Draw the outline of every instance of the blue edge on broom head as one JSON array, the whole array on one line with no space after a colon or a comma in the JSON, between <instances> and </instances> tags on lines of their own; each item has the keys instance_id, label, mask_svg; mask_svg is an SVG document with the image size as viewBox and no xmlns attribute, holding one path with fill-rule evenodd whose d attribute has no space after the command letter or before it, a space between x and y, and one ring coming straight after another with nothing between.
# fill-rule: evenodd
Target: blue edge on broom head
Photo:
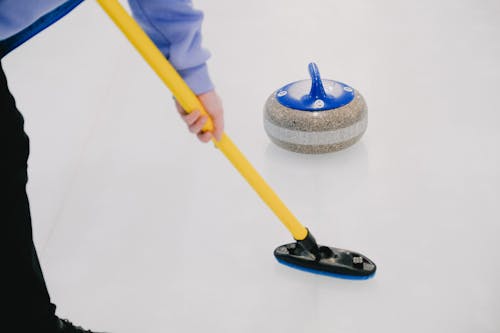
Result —
<instances>
[{"instance_id":1,"label":"blue edge on broom head","mask_svg":"<svg viewBox=\"0 0 500 333\"><path fill-rule=\"evenodd\" d=\"M375 276L375 272L372 274L365 276L359 276L340 274L318 270L316 270L297 265L292 264L283 260L276 258L278 262L286 266L302 271L325 276L332 277L349 280L367 280L372 278Z\"/></svg>"}]
</instances>

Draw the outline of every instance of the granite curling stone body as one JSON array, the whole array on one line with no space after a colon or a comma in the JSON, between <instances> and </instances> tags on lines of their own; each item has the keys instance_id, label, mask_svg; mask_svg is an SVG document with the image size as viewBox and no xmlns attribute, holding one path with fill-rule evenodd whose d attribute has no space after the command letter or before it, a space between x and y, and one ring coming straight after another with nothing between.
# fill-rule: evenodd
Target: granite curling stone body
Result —
<instances>
[{"instance_id":1,"label":"granite curling stone body","mask_svg":"<svg viewBox=\"0 0 500 333\"><path fill-rule=\"evenodd\" d=\"M301 153L317 154L338 151L351 146L359 140L367 128L367 105L359 92L344 83L321 79L316 64L310 63L309 70L312 80L304 80L291 83L277 90L267 99L264 110L264 125L266 132L272 141L279 146L288 150Z\"/></svg>"}]
</instances>

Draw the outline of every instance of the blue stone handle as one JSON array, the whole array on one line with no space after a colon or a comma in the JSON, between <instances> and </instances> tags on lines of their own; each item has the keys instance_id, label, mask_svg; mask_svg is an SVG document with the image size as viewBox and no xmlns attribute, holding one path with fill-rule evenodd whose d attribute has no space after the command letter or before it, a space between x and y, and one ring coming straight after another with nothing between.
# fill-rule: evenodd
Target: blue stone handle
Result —
<instances>
[{"instance_id":1,"label":"blue stone handle","mask_svg":"<svg viewBox=\"0 0 500 333\"><path fill-rule=\"evenodd\" d=\"M325 83L329 89L325 90L317 65L313 62L308 65L311 81L311 86L309 92L307 89L308 80L302 80L290 83L276 91L275 97L280 104L291 109L303 111L310 111L314 112L319 111L332 110L343 106L351 102L355 98L354 89L343 83L331 80L325 80Z\"/></svg>"},{"instance_id":2,"label":"blue stone handle","mask_svg":"<svg viewBox=\"0 0 500 333\"><path fill-rule=\"evenodd\" d=\"M312 82L311 84L311 88L309 94L309 98L312 100L322 99L322 100L327 98L327 96L323 86L319 71L317 65L314 63L309 63L308 67Z\"/></svg>"}]
</instances>

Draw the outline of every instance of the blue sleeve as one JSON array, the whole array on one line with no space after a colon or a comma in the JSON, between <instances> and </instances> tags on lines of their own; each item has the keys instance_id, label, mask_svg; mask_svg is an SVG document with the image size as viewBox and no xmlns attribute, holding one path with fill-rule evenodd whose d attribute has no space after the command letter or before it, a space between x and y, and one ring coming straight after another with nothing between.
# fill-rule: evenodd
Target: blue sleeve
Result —
<instances>
[{"instance_id":1,"label":"blue sleeve","mask_svg":"<svg viewBox=\"0 0 500 333\"><path fill-rule=\"evenodd\" d=\"M201 47L201 25L203 18L203 14L201 11L194 9L190 0L128 0L134 17L160 50L176 69L186 82L197 95L215 89L208 73L206 62L210 56L209 52Z\"/></svg>"}]
</instances>

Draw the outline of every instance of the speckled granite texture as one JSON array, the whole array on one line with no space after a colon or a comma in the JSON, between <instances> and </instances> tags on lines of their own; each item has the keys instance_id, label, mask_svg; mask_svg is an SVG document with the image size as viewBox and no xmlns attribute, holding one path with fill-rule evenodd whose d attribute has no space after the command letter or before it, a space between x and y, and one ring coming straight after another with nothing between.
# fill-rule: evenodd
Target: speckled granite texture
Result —
<instances>
[{"instance_id":1,"label":"speckled granite texture","mask_svg":"<svg viewBox=\"0 0 500 333\"><path fill-rule=\"evenodd\" d=\"M294 110L281 105L275 98L276 91L267 99L264 109L264 127L272 141L281 147L295 152L317 154L337 151L349 147L360 139L367 127L367 107L363 97L355 90L355 97L350 103L342 107L331 110L314 112Z\"/></svg>"}]
</instances>

